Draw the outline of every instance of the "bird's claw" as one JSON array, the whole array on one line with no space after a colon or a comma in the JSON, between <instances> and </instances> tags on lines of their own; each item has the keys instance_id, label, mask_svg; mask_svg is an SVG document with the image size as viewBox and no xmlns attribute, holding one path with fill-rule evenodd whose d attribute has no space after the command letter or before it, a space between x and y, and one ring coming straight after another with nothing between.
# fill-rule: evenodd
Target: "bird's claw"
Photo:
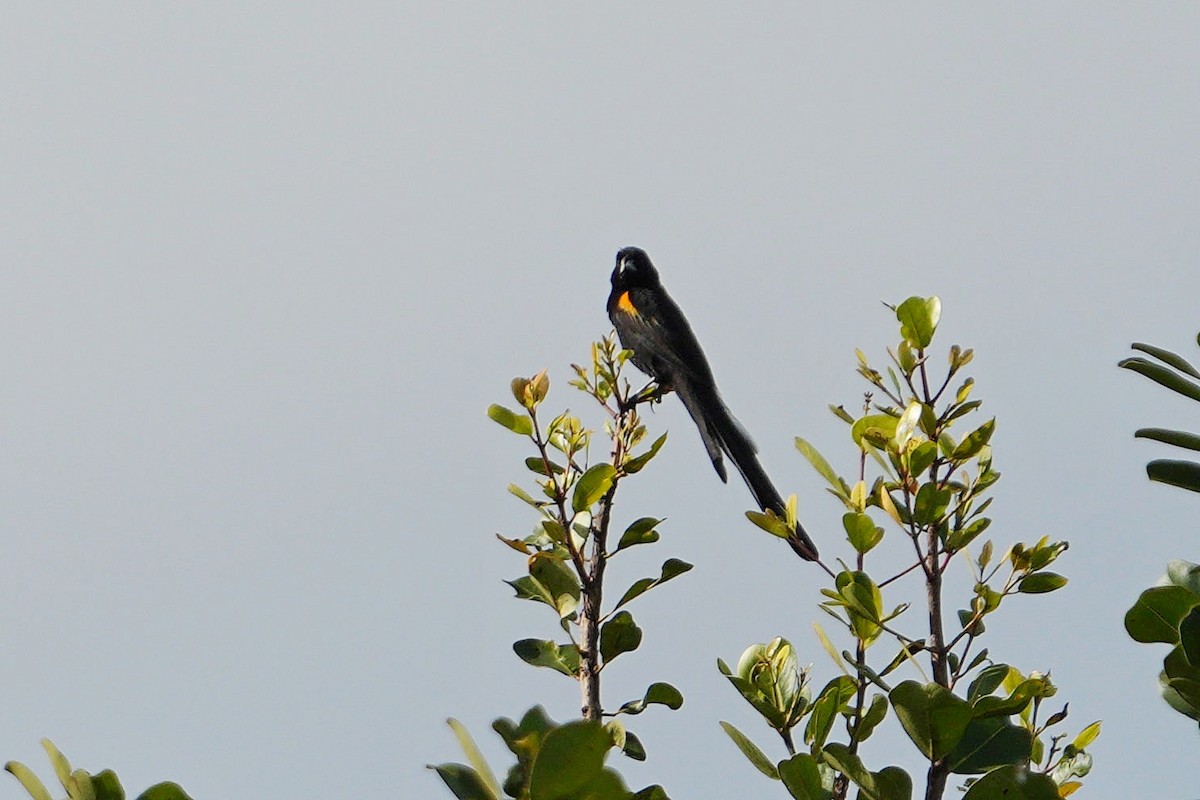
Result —
<instances>
[{"instance_id":1,"label":"bird's claw","mask_svg":"<svg viewBox=\"0 0 1200 800\"><path fill-rule=\"evenodd\" d=\"M671 387L657 382L651 382L626 400L623 404L624 410L631 410L643 403L649 403L656 404L660 402L664 396L668 394L672 391Z\"/></svg>"}]
</instances>

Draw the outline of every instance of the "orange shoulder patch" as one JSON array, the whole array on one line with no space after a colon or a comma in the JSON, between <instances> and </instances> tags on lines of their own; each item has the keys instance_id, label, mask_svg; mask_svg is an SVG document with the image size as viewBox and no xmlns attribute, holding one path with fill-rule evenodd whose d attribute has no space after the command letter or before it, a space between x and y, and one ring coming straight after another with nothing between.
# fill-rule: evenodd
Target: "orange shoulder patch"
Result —
<instances>
[{"instance_id":1,"label":"orange shoulder patch","mask_svg":"<svg viewBox=\"0 0 1200 800\"><path fill-rule=\"evenodd\" d=\"M618 308L627 313L637 316L639 313L638 311L632 302L629 291L625 291L618 297L617 304Z\"/></svg>"}]
</instances>

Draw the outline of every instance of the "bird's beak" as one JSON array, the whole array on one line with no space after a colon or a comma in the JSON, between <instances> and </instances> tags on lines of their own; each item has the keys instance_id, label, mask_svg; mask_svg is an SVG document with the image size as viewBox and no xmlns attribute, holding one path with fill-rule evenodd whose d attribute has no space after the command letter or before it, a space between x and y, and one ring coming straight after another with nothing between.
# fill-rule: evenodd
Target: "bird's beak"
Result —
<instances>
[{"instance_id":1,"label":"bird's beak","mask_svg":"<svg viewBox=\"0 0 1200 800\"><path fill-rule=\"evenodd\" d=\"M629 258L622 258L618 265L618 274L624 274L629 265Z\"/></svg>"}]
</instances>

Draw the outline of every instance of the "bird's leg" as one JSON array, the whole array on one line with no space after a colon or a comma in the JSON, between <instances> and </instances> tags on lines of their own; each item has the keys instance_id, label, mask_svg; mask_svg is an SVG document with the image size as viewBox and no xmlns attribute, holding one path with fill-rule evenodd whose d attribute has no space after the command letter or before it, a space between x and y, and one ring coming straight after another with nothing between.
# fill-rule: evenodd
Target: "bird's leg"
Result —
<instances>
[{"instance_id":1,"label":"bird's leg","mask_svg":"<svg viewBox=\"0 0 1200 800\"><path fill-rule=\"evenodd\" d=\"M645 402L656 403L661 402L662 398L673 390L671 386L663 382L655 381L651 381L634 395L631 399L629 403L630 408Z\"/></svg>"}]
</instances>

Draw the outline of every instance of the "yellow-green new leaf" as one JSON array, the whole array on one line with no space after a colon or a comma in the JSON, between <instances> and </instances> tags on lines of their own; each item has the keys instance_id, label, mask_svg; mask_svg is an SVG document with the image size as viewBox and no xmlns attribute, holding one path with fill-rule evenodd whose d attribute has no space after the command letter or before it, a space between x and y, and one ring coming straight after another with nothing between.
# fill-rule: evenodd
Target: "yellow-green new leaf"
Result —
<instances>
[{"instance_id":1,"label":"yellow-green new leaf","mask_svg":"<svg viewBox=\"0 0 1200 800\"><path fill-rule=\"evenodd\" d=\"M573 511L578 512L585 510L600 500L609 490L612 486L616 470L611 464L597 464L589 468L579 479L575 486L572 498L572 505Z\"/></svg>"},{"instance_id":2,"label":"yellow-green new leaf","mask_svg":"<svg viewBox=\"0 0 1200 800\"><path fill-rule=\"evenodd\" d=\"M795 440L796 447L815 469L830 485L838 496L845 498L848 494L848 488L844 481L840 478L827 461L809 442L798 436Z\"/></svg>"},{"instance_id":3,"label":"yellow-green new leaf","mask_svg":"<svg viewBox=\"0 0 1200 800\"><path fill-rule=\"evenodd\" d=\"M446 721L454 733L469 762L479 777L491 796L497 800L501 797L501 789L496 777L465 726L455 719L451 718Z\"/></svg>"},{"instance_id":4,"label":"yellow-green new leaf","mask_svg":"<svg viewBox=\"0 0 1200 800\"><path fill-rule=\"evenodd\" d=\"M901 336L915 348L923 351L931 343L940 319L941 307L940 299L935 296L930 298L910 297L896 308L896 316L901 325Z\"/></svg>"},{"instance_id":5,"label":"yellow-green new leaf","mask_svg":"<svg viewBox=\"0 0 1200 800\"><path fill-rule=\"evenodd\" d=\"M520 416L506 407L497 404L493 404L488 407L487 412L489 418L511 431L520 435L527 436L531 435L533 431L532 422L528 416Z\"/></svg>"},{"instance_id":6,"label":"yellow-green new leaf","mask_svg":"<svg viewBox=\"0 0 1200 800\"><path fill-rule=\"evenodd\" d=\"M5 769L17 779L33 800L54 800L51 794L33 771L20 762L12 761L6 763Z\"/></svg>"}]
</instances>

